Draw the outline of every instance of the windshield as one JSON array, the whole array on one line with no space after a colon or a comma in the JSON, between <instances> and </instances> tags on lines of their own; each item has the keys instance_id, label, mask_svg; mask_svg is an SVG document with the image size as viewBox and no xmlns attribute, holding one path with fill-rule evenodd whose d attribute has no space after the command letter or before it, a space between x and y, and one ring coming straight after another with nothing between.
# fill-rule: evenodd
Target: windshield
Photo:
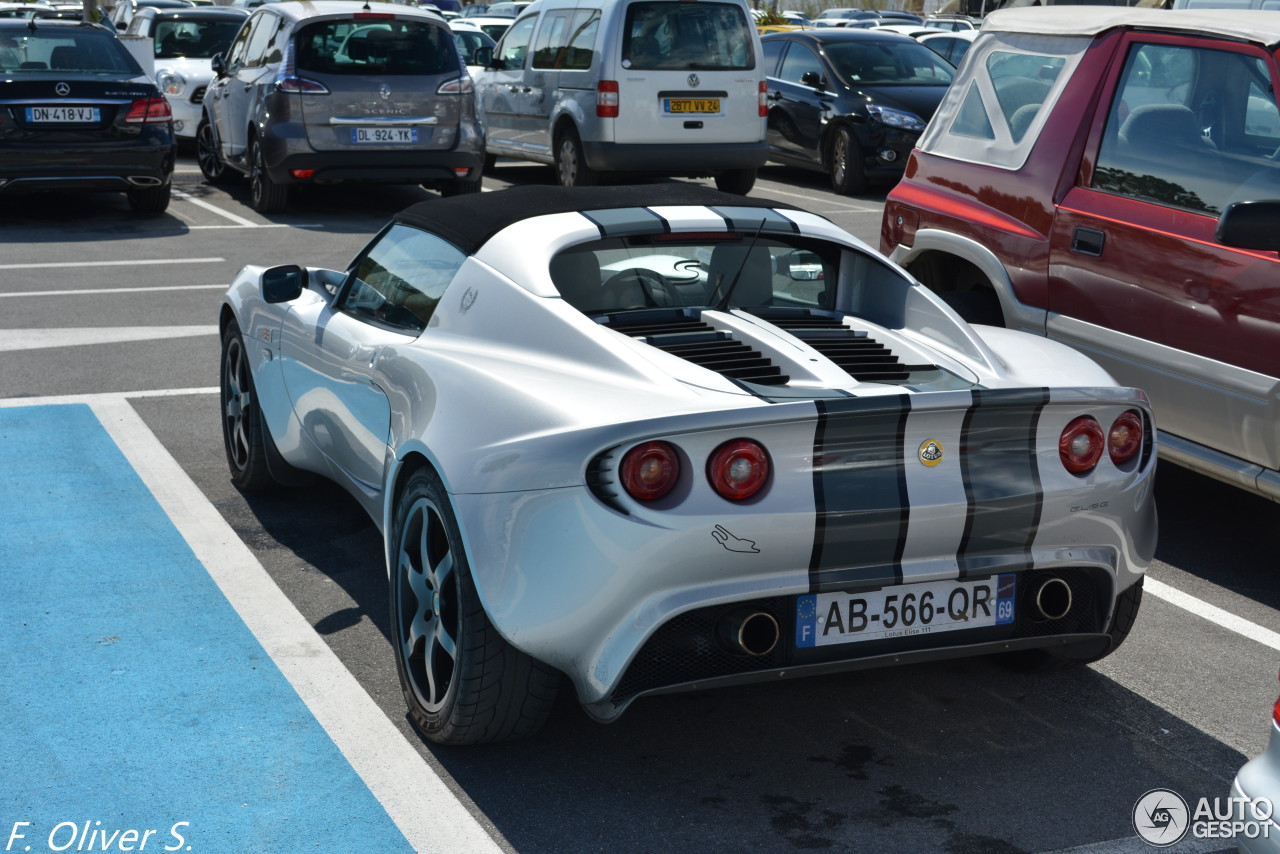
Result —
<instances>
[{"instance_id":1,"label":"windshield","mask_svg":"<svg viewBox=\"0 0 1280 854\"><path fill-rule=\"evenodd\" d=\"M825 51L836 71L844 81L851 84L948 85L954 76L954 68L931 49L914 41L902 43L877 42L871 43L830 43L825 46Z\"/></svg>"},{"instance_id":2,"label":"windshield","mask_svg":"<svg viewBox=\"0 0 1280 854\"><path fill-rule=\"evenodd\" d=\"M810 238L746 232L723 232L697 235L665 234L603 239L573 247L552 259L551 278L565 300L587 314L602 314L655 307L763 306L829 309L834 301L834 285L840 257L840 247Z\"/></svg>"},{"instance_id":3,"label":"windshield","mask_svg":"<svg viewBox=\"0 0 1280 854\"><path fill-rule=\"evenodd\" d=\"M217 53L224 52L238 32L244 21L238 20L161 20L156 23L153 35L155 58L210 58Z\"/></svg>"},{"instance_id":4,"label":"windshield","mask_svg":"<svg viewBox=\"0 0 1280 854\"><path fill-rule=\"evenodd\" d=\"M96 27L82 29L56 28L43 29L23 29L20 35L11 30L0 33L0 71L21 73L54 70L89 74L134 76L142 74L142 70L111 33Z\"/></svg>"}]
</instances>

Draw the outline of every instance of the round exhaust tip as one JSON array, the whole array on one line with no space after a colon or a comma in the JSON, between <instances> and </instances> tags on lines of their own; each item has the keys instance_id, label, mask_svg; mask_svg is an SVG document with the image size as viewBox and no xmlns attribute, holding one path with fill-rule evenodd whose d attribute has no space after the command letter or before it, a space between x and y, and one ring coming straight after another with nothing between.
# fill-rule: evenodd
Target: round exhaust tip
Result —
<instances>
[{"instance_id":1,"label":"round exhaust tip","mask_svg":"<svg viewBox=\"0 0 1280 854\"><path fill-rule=\"evenodd\" d=\"M1040 617L1045 620L1056 620L1061 619L1069 613L1073 600L1071 588L1062 578L1050 578L1041 584L1036 592L1035 605Z\"/></svg>"},{"instance_id":2,"label":"round exhaust tip","mask_svg":"<svg viewBox=\"0 0 1280 854\"><path fill-rule=\"evenodd\" d=\"M728 651L735 654L744 654L758 657L767 655L773 651L780 639L780 629L777 619L766 611L741 610L732 612L721 619L717 629L721 645Z\"/></svg>"}]
</instances>

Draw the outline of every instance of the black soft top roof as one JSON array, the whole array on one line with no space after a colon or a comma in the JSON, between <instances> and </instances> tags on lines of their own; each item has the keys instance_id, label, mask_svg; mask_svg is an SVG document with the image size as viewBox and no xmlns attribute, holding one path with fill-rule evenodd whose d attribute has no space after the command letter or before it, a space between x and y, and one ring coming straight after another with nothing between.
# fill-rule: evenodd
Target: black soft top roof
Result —
<instances>
[{"instance_id":1,"label":"black soft top roof","mask_svg":"<svg viewBox=\"0 0 1280 854\"><path fill-rule=\"evenodd\" d=\"M592 187L520 186L492 192L471 194L420 202L398 213L395 221L427 230L442 237L468 254L472 254L492 236L511 224L533 217L559 213L624 208L682 205L717 207L797 209L794 205L776 201L721 192L701 185L682 183L655 183L657 184Z\"/></svg>"}]
</instances>

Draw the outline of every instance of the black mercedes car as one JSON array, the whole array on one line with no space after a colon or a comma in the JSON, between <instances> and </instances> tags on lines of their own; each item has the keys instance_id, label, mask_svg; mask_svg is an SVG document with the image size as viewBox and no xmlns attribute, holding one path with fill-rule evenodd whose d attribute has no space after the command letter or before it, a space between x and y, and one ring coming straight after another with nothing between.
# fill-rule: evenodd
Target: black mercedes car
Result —
<instances>
[{"instance_id":1,"label":"black mercedes car","mask_svg":"<svg viewBox=\"0 0 1280 854\"><path fill-rule=\"evenodd\" d=\"M761 37L768 80L768 137L770 161L827 172L837 193L854 194L864 192L871 180L897 181L916 141L951 83L955 68L930 49L902 34L858 29L826 28L773 33Z\"/></svg>"},{"instance_id":2,"label":"black mercedes car","mask_svg":"<svg viewBox=\"0 0 1280 854\"><path fill-rule=\"evenodd\" d=\"M169 103L116 36L104 27L80 22L37 18L29 20L0 19L0 195L53 190L125 191L133 211L155 215L167 209L176 149Z\"/></svg>"}]
</instances>

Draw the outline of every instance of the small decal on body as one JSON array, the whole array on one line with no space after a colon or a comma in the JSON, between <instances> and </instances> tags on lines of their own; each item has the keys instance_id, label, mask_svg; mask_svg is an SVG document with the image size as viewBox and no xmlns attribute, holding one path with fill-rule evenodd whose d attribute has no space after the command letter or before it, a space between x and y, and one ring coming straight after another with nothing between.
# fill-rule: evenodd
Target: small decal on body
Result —
<instances>
[{"instance_id":1,"label":"small decal on body","mask_svg":"<svg viewBox=\"0 0 1280 854\"><path fill-rule=\"evenodd\" d=\"M755 547L755 541L739 538L717 523L712 532L713 538L729 551L744 553L760 553L759 549Z\"/></svg>"}]
</instances>

